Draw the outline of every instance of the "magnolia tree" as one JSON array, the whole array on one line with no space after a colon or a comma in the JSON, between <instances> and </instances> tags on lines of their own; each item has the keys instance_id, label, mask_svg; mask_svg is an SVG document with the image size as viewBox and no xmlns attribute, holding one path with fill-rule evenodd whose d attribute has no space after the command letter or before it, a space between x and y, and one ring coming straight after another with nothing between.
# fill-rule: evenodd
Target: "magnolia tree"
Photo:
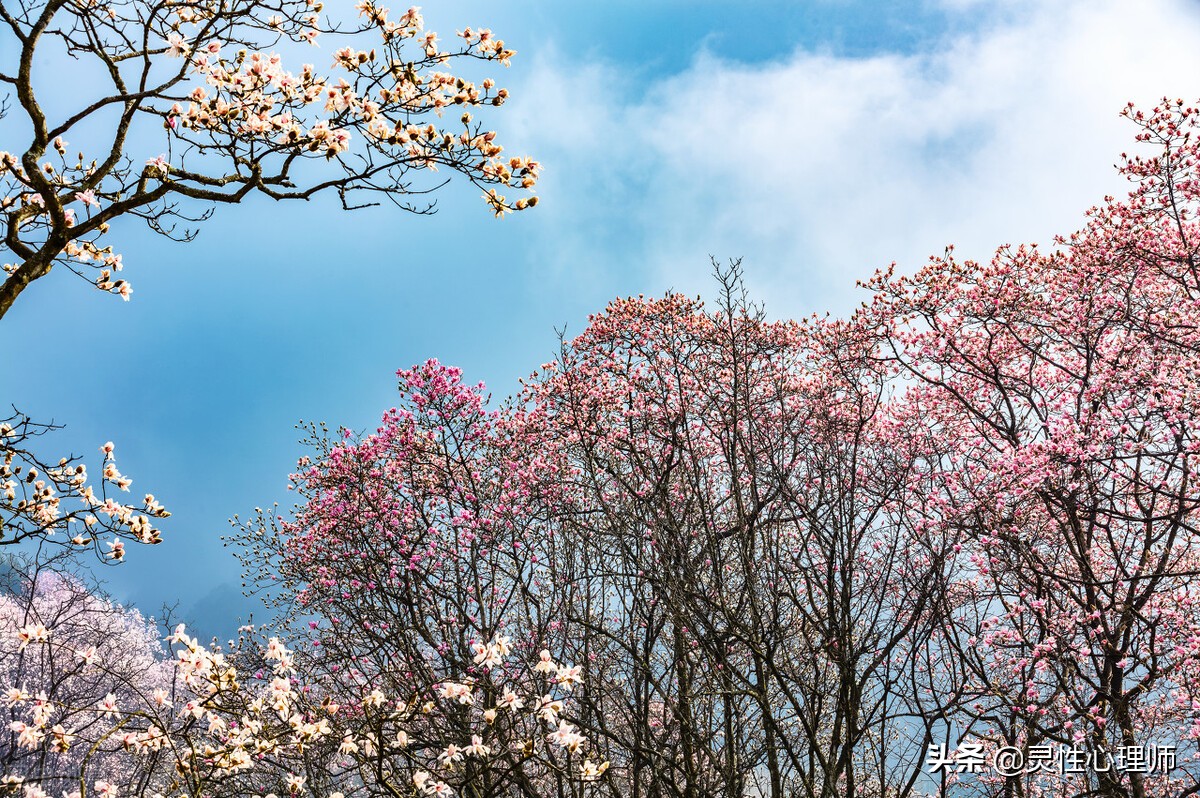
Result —
<instances>
[{"instance_id":1,"label":"magnolia tree","mask_svg":"<svg viewBox=\"0 0 1200 798\"><path fill-rule=\"evenodd\" d=\"M463 673L464 685L479 679L478 702L464 700L498 732L509 729L508 710L522 707L556 720L556 699L536 682L569 693L582 682L580 666L554 662L542 645L548 619L528 615L537 608L526 599L544 583L531 516L525 511L517 476L528 466L505 458L495 444L498 415L485 409L481 387L462 385L460 371L432 362L399 373L404 405L388 412L376 433L352 440L347 432L333 440L313 429L317 457L303 459L293 484L308 501L294 519L282 520L261 513L242 528L243 558L256 581L271 583L290 636L308 642L298 659L305 673L318 677L336 695L354 695L370 686L401 695L446 673ZM570 771L528 775L517 763L487 768L478 787L480 795L574 795L582 779L594 779L604 771L603 759L580 747L582 739L564 716L558 728L571 744ZM461 712L438 715L439 735L469 740L472 712L463 707ZM534 664L535 684L499 659L510 651ZM483 770L468 761L469 771ZM483 745L495 746L485 734Z\"/></svg>"},{"instance_id":2,"label":"magnolia tree","mask_svg":"<svg viewBox=\"0 0 1200 798\"><path fill-rule=\"evenodd\" d=\"M298 673L293 653L276 637L258 647L247 634L227 648L202 646L179 625L166 639L172 648L165 652L153 623L91 592L76 578L39 568L32 572L15 572L0 600L0 676L4 681L5 732L0 745L1 783L29 798L51 795L84 796L260 795L443 796L543 795L543 784L557 784L559 794L579 794L608 767L584 758L587 740L563 715L573 682L556 677L560 670L545 650L528 670L514 662L509 640L502 636L475 647L473 673L431 681L413 680L389 693L363 681L351 690L335 690L316 674Z\"/></svg>"},{"instance_id":3,"label":"magnolia tree","mask_svg":"<svg viewBox=\"0 0 1200 798\"><path fill-rule=\"evenodd\" d=\"M0 6L0 87L8 86L11 100L0 152L0 252L6 276L0 288L0 318L27 286L61 264L103 291L130 298L130 283L116 276L124 263L109 241L110 226L124 217L141 219L156 233L190 238L186 224L204 218L213 204L236 203L256 193L275 199L308 199L322 192L336 192L346 208L360 207L379 198L416 211L413 199L437 186L418 176L444 167L485 188L487 202L497 215L534 205L534 196L509 200L498 190L533 188L539 164L525 157L504 157L495 134L471 116L480 107L502 105L508 94L490 77L474 78L471 62L508 63L514 52L489 30L466 28L446 43L426 28L418 8L396 14L368 0L357 3L358 18L326 14L317 0L150 2L146 0L5 0ZM69 138L86 140L83 147L70 145Z\"/></svg>"},{"instance_id":4,"label":"magnolia tree","mask_svg":"<svg viewBox=\"0 0 1200 798\"><path fill-rule=\"evenodd\" d=\"M161 768L144 767L121 751L114 715L97 711L102 706L128 705L156 694L169 694L173 687L171 672L156 626L135 610L126 609L89 590L79 578L54 569L51 563L16 562L8 566L0 596L0 683L5 691L1 703L0 772L9 784L25 773L31 786L52 793L77 789L79 774L85 769L104 774L103 779L138 790Z\"/></svg>"},{"instance_id":5,"label":"magnolia tree","mask_svg":"<svg viewBox=\"0 0 1200 798\"><path fill-rule=\"evenodd\" d=\"M894 411L924 494L919 520L925 530L955 538L965 570L944 597L943 627L934 648L963 667L961 728L1029 755L1038 746L1083 748L1090 759L1073 773L981 779L986 789L1051 789L1053 794L1118 796L1185 795L1199 791L1197 677L1200 672L1200 548L1197 486L1200 350L1200 285L1197 281L1197 109L1166 101L1148 115L1126 109L1157 152L1147 158L1126 158L1122 170L1136 185L1129 198L1092 209L1088 226L1047 253L1030 247L1000 250L989 265L958 261L949 252L909 279L881 273L870 285L876 298L855 320L864 333L877 336L879 356L907 386ZM1152 766L1143 752L1170 747L1175 769Z\"/></svg>"},{"instance_id":6,"label":"magnolia tree","mask_svg":"<svg viewBox=\"0 0 1200 798\"><path fill-rule=\"evenodd\" d=\"M527 653L543 646L588 669L573 720L612 764L600 788L621 796L947 795L1184 796L1200 792L1200 546L1194 471L1200 406L1200 268L1197 264L1197 111L1173 101L1147 114L1126 110L1156 153L1124 160L1135 191L1092 210L1087 228L1048 250L1005 248L986 266L943 256L909 279L882 272L868 286L873 299L848 321L769 322L740 292L736 271L718 271L723 296L715 311L677 295L615 301L501 408L488 411L482 389L434 362L400 374L402 401L372 436L321 437L294 480L303 500L293 517L259 518L243 530L257 578L274 585L293 625L311 628L305 657L347 691L352 685L472 666L459 653L502 634ZM560 683L574 684L576 668L547 665Z\"/></svg>"},{"instance_id":7,"label":"magnolia tree","mask_svg":"<svg viewBox=\"0 0 1200 798\"><path fill-rule=\"evenodd\" d=\"M769 321L746 300L735 269L718 269L722 299L712 312L684 296L615 302L564 348L556 364L529 382L513 424L557 465L542 485L543 506L556 530L554 549L561 563L561 650L587 652L592 683L611 673L609 693L591 692L594 724L613 740L636 739L637 746L625 746L631 790L656 789L679 795L907 794L913 790L923 749L938 727L936 712L921 713L924 681L915 658L930 633L936 595L944 581L944 539L911 536L898 501L910 464L895 457L879 424L882 380L863 347L841 327Z\"/></svg>"},{"instance_id":8,"label":"magnolia tree","mask_svg":"<svg viewBox=\"0 0 1200 798\"><path fill-rule=\"evenodd\" d=\"M294 480L305 502L290 519L257 518L240 534L255 581L274 585L294 628L311 628L306 665L350 686L463 667L462 649L503 631L524 651L546 646L587 669L587 683L576 689L578 722L614 766L604 786L613 795L740 796L753 789L770 795L912 792L926 744L941 727L917 659L930 630L945 564L941 543L907 539L895 493L908 473L886 450L875 424L882 382L861 346L836 348L838 337L792 323L769 323L740 295L736 270L722 271L725 299L715 313L684 297L616 302L529 382L519 401L489 412L480 386L463 385L460 372L432 362L399 373L402 400L373 435L318 437ZM581 670L568 664L549 667L560 685L573 686Z\"/></svg>"}]
</instances>

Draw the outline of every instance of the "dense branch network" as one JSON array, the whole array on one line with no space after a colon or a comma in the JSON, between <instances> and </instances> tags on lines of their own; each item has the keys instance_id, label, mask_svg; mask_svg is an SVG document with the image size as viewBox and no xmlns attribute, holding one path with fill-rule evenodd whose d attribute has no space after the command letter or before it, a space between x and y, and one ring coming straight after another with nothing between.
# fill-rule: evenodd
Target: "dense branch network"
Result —
<instances>
[{"instance_id":1,"label":"dense branch network","mask_svg":"<svg viewBox=\"0 0 1200 798\"><path fill-rule=\"evenodd\" d=\"M872 299L848 320L771 321L746 299L737 268L717 268L721 297L713 310L678 294L615 300L498 410L487 410L484 389L434 361L399 372L401 401L370 435L323 437L293 478L302 501L291 518L261 517L242 529L250 576L275 588L292 624L306 624L326 669L353 662L372 680L454 663L463 643L502 633L531 648L542 644L587 667L578 721L612 765L599 787L615 797L1017 795L1183 798L1200 792L1200 484L1200 284L1196 261L1200 111L1173 100L1147 113L1125 110L1154 154L1123 160L1132 195L1092 209L1086 228L1045 250L1002 247L989 264L958 260L950 250L910 277L883 270L867 284ZM1004 749L1033 764L1013 772L968 769L971 751ZM1137 756L1164 742L1172 747L1172 768L1137 767ZM1041 765L1058 754L1085 757L1090 766L1056 772Z\"/></svg>"}]
</instances>

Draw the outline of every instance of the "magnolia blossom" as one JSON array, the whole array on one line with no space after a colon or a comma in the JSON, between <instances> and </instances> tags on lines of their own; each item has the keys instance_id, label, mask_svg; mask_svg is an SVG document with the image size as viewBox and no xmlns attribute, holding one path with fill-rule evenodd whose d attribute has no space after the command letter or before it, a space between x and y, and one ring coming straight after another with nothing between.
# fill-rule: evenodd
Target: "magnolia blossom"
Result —
<instances>
[{"instance_id":1,"label":"magnolia blossom","mask_svg":"<svg viewBox=\"0 0 1200 798\"><path fill-rule=\"evenodd\" d=\"M582 670L580 666L571 666L567 667L559 666L555 672L556 674L555 681L565 689L571 691L576 684L580 683Z\"/></svg>"},{"instance_id":2,"label":"magnolia blossom","mask_svg":"<svg viewBox=\"0 0 1200 798\"><path fill-rule=\"evenodd\" d=\"M440 686L439 692L442 697L457 701L461 704L472 704L474 700L471 686L467 684L448 682Z\"/></svg>"},{"instance_id":3,"label":"magnolia blossom","mask_svg":"<svg viewBox=\"0 0 1200 798\"><path fill-rule=\"evenodd\" d=\"M486 757L491 751L490 747L483 743L481 736L477 735L472 735L471 744L462 749L466 755L481 758Z\"/></svg>"},{"instance_id":4,"label":"magnolia blossom","mask_svg":"<svg viewBox=\"0 0 1200 798\"><path fill-rule=\"evenodd\" d=\"M549 741L572 752L577 751L581 745L586 742L586 738L576 731L576 727L564 721L560 721L557 730L546 737Z\"/></svg>"},{"instance_id":5,"label":"magnolia blossom","mask_svg":"<svg viewBox=\"0 0 1200 798\"><path fill-rule=\"evenodd\" d=\"M167 42L168 46L166 52L171 57L181 57L186 55L191 51L191 47L181 35L177 33L170 33L167 37Z\"/></svg>"},{"instance_id":6,"label":"magnolia blossom","mask_svg":"<svg viewBox=\"0 0 1200 798\"><path fill-rule=\"evenodd\" d=\"M17 639L20 643L19 648L24 649L29 643L46 643L50 638L50 631L47 627L40 623L36 623L27 625L17 630Z\"/></svg>"},{"instance_id":7,"label":"magnolia blossom","mask_svg":"<svg viewBox=\"0 0 1200 798\"><path fill-rule=\"evenodd\" d=\"M165 154L161 154L150 159L145 162L151 175L164 176L169 175L169 164Z\"/></svg>"},{"instance_id":8,"label":"magnolia blossom","mask_svg":"<svg viewBox=\"0 0 1200 798\"><path fill-rule=\"evenodd\" d=\"M523 708L524 704L524 700L514 691L506 688L497 703L497 707L506 709L519 710Z\"/></svg>"},{"instance_id":9,"label":"magnolia blossom","mask_svg":"<svg viewBox=\"0 0 1200 798\"><path fill-rule=\"evenodd\" d=\"M452 769L455 764L463 759L464 754L464 750L454 744L450 744L439 754L438 759L442 767L448 769Z\"/></svg>"},{"instance_id":10,"label":"magnolia blossom","mask_svg":"<svg viewBox=\"0 0 1200 798\"><path fill-rule=\"evenodd\" d=\"M549 674L557 672L559 666L553 660L549 650L543 649L539 654L539 662L534 666L534 670L539 673Z\"/></svg>"},{"instance_id":11,"label":"magnolia blossom","mask_svg":"<svg viewBox=\"0 0 1200 798\"><path fill-rule=\"evenodd\" d=\"M598 765L590 759L586 759L580 764L581 777L585 780L594 780L599 778L608 768L610 763L606 761Z\"/></svg>"}]
</instances>

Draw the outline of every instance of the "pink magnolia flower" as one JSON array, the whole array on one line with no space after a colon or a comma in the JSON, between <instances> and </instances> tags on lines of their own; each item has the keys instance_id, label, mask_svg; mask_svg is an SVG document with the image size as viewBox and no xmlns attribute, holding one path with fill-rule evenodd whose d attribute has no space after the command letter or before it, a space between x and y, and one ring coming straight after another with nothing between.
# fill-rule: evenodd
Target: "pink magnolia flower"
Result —
<instances>
[{"instance_id":1,"label":"pink magnolia flower","mask_svg":"<svg viewBox=\"0 0 1200 798\"><path fill-rule=\"evenodd\" d=\"M186 56L192 49L181 34L175 32L168 34L167 39L168 46L166 52L171 57L179 57Z\"/></svg>"}]
</instances>

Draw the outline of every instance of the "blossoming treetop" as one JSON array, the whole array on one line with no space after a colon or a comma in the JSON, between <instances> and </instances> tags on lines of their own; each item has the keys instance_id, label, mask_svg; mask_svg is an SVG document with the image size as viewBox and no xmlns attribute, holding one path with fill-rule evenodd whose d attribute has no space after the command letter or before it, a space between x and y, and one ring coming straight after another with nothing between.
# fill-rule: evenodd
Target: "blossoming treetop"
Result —
<instances>
[{"instance_id":1,"label":"blossoming treetop","mask_svg":"<svg viewBox=\"0 0 1200 798\"><path fill-rule=\"evenodd\" d=\"M508 94L488 76L477 82L447 71L449 63L496 62L507 66L514 52L488 30L465 28L454 47L443 45L415 7L397 15L369 0L359 2L356 22L327 16L318 0L165 0L1 0L0 5L0 83L9 90L0 109L8 118L0 145L0 258L7 276L0 285L0 318L27 286L60 263L104 291L130 298L130 283L116 277L123 260L104 239L114 221L126 216L142 219L153 231L187 241L196 233L186 225L206 219L214 203L237 203L255 192L277 199L308 199L322 192L336 192L347 209L373 204L381 197L405 209L422 213L432 206L412 200L438 187L436 183L414 183L414 172L448 167L486 190L485 199L497 215L536 205L536 196L508 200L499 190L533 188L540 164L526 157L504 158L495 133L474 120L470 109L503 104ZM288 67L295 50L331 41L319 63ZM88 145L76 150L66 139L85 136Z\"/></svg>"}]
</instances>

